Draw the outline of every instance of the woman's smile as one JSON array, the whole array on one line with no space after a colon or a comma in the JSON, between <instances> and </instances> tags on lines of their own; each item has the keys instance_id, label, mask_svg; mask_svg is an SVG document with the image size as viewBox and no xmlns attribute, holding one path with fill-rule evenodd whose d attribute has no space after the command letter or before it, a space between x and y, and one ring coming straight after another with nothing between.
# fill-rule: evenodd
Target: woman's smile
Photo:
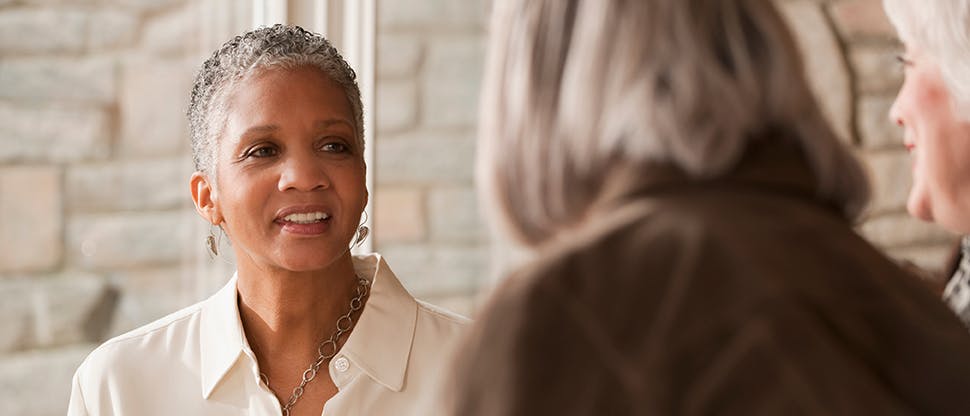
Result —
<instances>
[{"instance_id":1,"label":"woman's smile","mask_svg":"<svg viewBox=\"0 0 970 416\"><path fill-rule=\"evenodd\" d=\"M330 222L332 215L323 209L310 206L312 207L290 207L281 210L274 220L275 224L279 225L283 232L301 235L315 236L324 233L330 229Z\"/></svg>"}]
</instances>

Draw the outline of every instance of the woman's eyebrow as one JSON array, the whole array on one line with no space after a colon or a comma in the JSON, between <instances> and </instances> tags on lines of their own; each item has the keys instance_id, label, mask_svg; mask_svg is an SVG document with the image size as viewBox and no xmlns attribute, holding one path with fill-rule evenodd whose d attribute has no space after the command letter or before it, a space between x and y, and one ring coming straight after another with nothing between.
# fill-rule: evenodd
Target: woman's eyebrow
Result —
<instances>
[{"instance_id":1,"label":"woman's eyebrow","mask_svg":"<svg viewBox=\"0 0 970 416\"><path fill-rule=\"evenodd\" d=\"M261 134L274 132L279 129L279 125L262 125L260 126L254 126L247 129L241 134L239 136L240 138L250 136L256 134Z\"/></svg>"},{"instance_id":2,"label":"woman's eyebrow","mask_svg":"<svg viewBox=\"0 0 970 416\"><path fill-rule=\"evenodd\" d=\"M320 120L315 123L316 128L326 128L330 127L334 125L342 124L352 129L354 128L354 125L345 119L332 118L334 119L330 119Z\"/></svg>"},{"instance_id":3,"label":"woman's eyebrow","mask_svg":"<svg viewBox=\"0 0 970 416\"><path fill-rule=\"evenodd\" d=\"M237 137L244 138L278 131L280 127L275 124L254 126L247 129ZM314 123L315 128L322 129L328 128L337 125L343 125L353 130L354 126L348 120L335 118L331 119L320 120Z\"/></svg>"}]
</instances>

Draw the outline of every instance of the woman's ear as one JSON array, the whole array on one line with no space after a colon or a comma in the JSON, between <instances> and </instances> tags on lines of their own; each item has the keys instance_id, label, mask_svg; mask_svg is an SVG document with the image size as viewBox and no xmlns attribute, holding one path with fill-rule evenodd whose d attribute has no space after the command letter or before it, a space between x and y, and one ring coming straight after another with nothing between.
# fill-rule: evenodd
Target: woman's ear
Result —
<instances>
[{"instance_id":1,"label":"woman's ear","mask_svg":"<svg viewBox=\"0 0 970 416\"><path fill-rule=\"evenodd\" d=\"M190 184L192 199L197 212L201 216L214 225L219 225L224 221L218 205L218 199L215 190L214 184L210 183L205 173L198 172L193 173L190 179Z\"/></svg>"}]
</instances>

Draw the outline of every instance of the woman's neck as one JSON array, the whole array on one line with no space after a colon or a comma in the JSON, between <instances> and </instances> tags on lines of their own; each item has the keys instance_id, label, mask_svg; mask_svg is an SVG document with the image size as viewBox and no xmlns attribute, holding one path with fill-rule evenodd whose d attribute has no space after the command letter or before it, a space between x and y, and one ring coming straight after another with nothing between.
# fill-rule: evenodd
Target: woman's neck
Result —
<instances>
[{"instance_id":1,"label":"woman's neck","mask_svg":"<svg viewBox=\"0 0 970 416\"><path fill-rule=\"evenodd\" d=\"M238 265L237 285L239 296L239 312L246 336L262 365L274 366L273 360L307 362L315 358L317 347L321 341L330 337L340 316L348 312L351 299L356 293L357 282L351 256L347 254L336 261L327 269L310 272L294 272L283 270L261 268L250 262L241 261Z\"/></svg>"}]
</instances>

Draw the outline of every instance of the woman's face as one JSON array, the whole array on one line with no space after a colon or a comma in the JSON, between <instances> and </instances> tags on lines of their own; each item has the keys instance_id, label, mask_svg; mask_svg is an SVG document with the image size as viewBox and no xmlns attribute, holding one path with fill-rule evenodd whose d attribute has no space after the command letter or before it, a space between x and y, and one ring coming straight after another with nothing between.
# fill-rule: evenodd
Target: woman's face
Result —
<instances>
[{"instance_id":1,"label":"woman's face","mask_svg":"<svg viewBox=\"0 0 970 416\"><path fill-rule=\"evenodd\" d=\"M950 95L942 77L938 63L921 49L912 44L907 44L906 54L900 58L905 68L905 81L890 111L890 118L904 129L904 143L912 155L913 183L906 206L910 214L923 220L936 222L955 232L970 233L970 124L958 115L953 107Z\"/></svg>"},{"instance_id":2,"label":"woman's face","mask_svg":"<svg viewBox=\"0 0 970 416\"><path fill-rule=\"evenodd\" d=\"M250 262L260 268L277 268L292 271L322 270L349 253L348 247L357 227L368 196L365 186L365 167L361 150L356 144L355 119L343 89L316 68L302 67L294 69L270 69L247 78L238 84L226 99L226 125L217 143L216 168L217 187L211 191L213 212L229 236L239 262Z\"/></svg>"}]
</instances>

